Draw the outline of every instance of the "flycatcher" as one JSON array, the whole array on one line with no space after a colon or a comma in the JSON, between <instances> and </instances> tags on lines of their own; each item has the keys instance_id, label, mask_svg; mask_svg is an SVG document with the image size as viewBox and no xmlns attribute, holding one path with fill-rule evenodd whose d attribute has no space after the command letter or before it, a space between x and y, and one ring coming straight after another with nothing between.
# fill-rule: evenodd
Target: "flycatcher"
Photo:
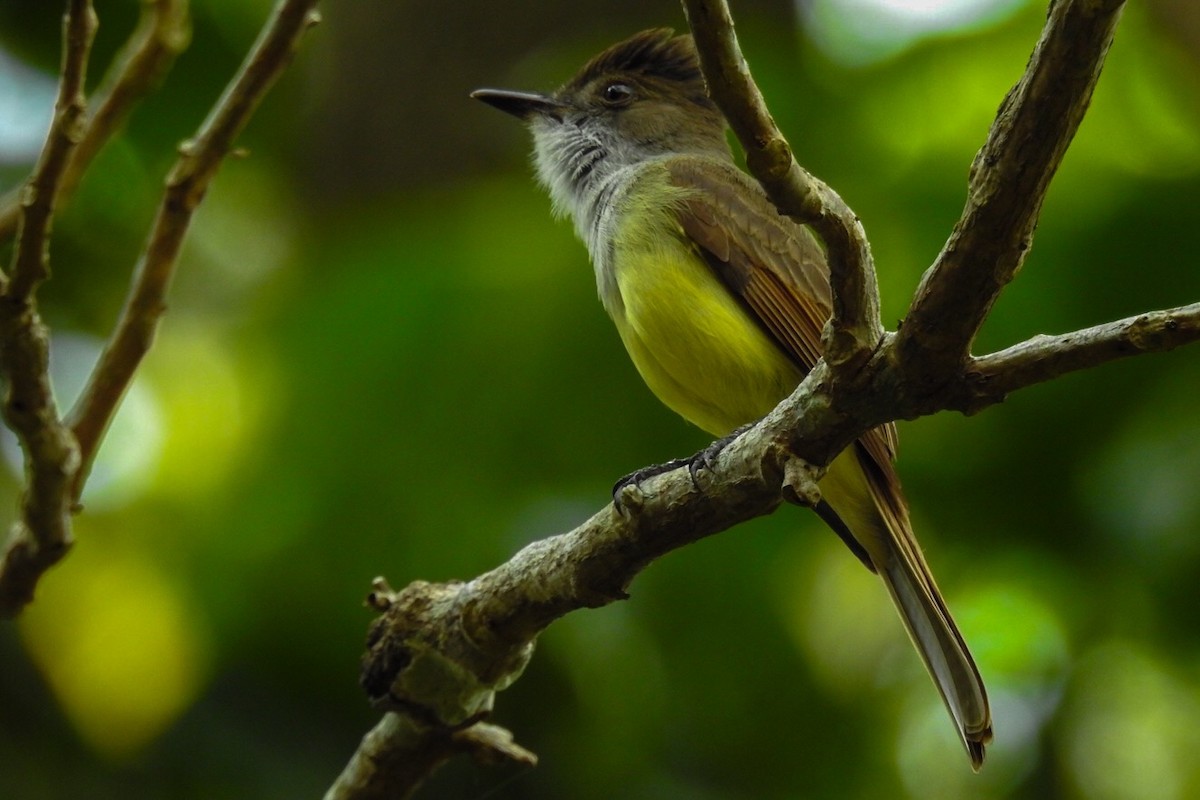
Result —
<instances>
[{"instance_id":1,"label":"flycatcher","mask_svg":"<svg viewBox=\"0 0 1200 800\"><path fill-rule=\"evenodd\" d=\"M601 52L552 95L481 88L471 96L525 120L534 136L537 177L550 193L556 215L570 216L591 257L601 299L639 373L657 398L686 419L719 438L762 417L792 392L821 356L821 330L831 314L828 268L821 248L806 228L779 214L759 186L735 166L725 135L725 120L708 96L692 39L661 29L642 32ZM984 685L912 533L907 505L893 467L897 438L893 424L872 429L835 459L819 484L823 499L817 512L866 566L881 577L967 748L973 769L981 767L991 734L991 717Z\"/></svg>"}]
</instances>

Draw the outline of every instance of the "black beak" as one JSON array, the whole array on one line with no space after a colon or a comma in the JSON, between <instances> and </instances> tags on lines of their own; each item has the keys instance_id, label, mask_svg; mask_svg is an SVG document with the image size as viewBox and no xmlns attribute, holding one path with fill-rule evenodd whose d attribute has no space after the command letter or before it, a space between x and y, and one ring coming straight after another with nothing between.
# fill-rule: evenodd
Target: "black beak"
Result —
<instances>
[{"instance_id":1,"label":"black beak","mask_svg":"<svg viewBox=\"0 0 1200 800\"><path fill-rule=\"evenodd\" d=\"M492 89L477 89L470 94L471 98L480 100L500 110L527 121L536 114L541 114L559 118L564 105L549 96L537 93Z\"/></svg>"}]
</instances>

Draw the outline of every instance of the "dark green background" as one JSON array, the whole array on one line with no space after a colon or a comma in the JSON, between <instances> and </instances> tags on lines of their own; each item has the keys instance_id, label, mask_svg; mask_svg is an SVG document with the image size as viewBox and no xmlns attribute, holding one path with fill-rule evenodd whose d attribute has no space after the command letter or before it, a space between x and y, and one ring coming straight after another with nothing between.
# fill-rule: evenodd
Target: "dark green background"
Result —
<instances>
[{"instance_id":1,"label":"dark green background","mask_svg":"<svg viewBox=\"0 0 1200 800\"><path fill-rule=\"evenodd\" d=\"M377 719L356 684L370 580L471 578L534 539L570 528L602 505L616 476L702 447L707 439L662 408L642 385L596 300L586 254L531 180L525 134L513 121L465 97L476 86L551 89L592 52L642 27L684 24L677 4L591 0L569 3L323 3L325 19L242 139L252 155L226 164L196 220L160 338L103 456L133 464L77 518L78 544L19 623L0 626L0 797L317 797ZM900 465L921 539L993 693L996 739L983 775L975 776L879 585L812 516L786 509L662 559L633 584L630 602L570 616L547 631L523 680L498 697L495 717L543 759L536 771L492 770L454 761L428 786L427 798L1183 798L1200 796L1200 401L1200 349L1131 360L1021 392L973 419L949 413L902 425ZM1200 298L1200 44L1197 7L1185 1L1131 4L1089 114L1049 194L1030 259L987 323L977 352ZM1045 15L1043 4L1027 5L986 27L935 37L868 66L842 66L815 46L786 4L735 3L742 43L776 117L805 166L837 188L862 218L876 252L887 324L893 328L963 205L968 166L1004 93L1021 73ZM164 85L107 151L56 228L53 281L42 290L44 313L59 335L58 366L78 380L65 353L90 353L113 320L175 144L193 131L250 42L267 4L196 0L194 41ZM45 71L57 63L57 3L0 3L0 43ZM97 65L111 55L137 14L132 2L101 2ZM28 171L26 162L0 165L7 186Z\"/></svg>"}]
</instances>

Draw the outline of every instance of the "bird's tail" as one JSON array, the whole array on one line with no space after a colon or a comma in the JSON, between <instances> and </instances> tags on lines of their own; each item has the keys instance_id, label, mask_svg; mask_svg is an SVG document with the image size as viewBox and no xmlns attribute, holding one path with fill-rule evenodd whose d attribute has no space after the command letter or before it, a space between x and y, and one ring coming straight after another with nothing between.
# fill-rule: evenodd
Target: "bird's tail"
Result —
<instances>
[{"instance_id":1,"label":"bird's tail","mask_svg":"<svg viewBox=\"0 0 1200 800\"><path fill-rule=\"evenodd\" d=\"M858 483L856 495L869 488L870 505L860 493L857 508L847 507L847 498L838 499L824 491L827 480L822 482L822 492L849 531L838 531L845 539L848 532L868 555L872 566L882 579L913 642L950 712L976 771L983 765L986 744L992 739L991 715L986 691L974 661L940 593L911 529L906 504L889 464L881 469L873 459L864 458L851 446L833 464L828 477L836 478L829 489L844 489L846 483ZM858 460L856 481L846 475L849 459Z\"/></svg>"}]
</instances>

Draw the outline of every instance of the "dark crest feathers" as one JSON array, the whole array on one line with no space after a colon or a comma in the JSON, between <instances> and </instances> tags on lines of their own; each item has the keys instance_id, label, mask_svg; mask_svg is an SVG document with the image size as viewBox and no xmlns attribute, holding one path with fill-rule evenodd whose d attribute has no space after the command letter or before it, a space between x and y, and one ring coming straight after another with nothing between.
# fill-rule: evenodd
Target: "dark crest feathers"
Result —
<instances>
[{"instance_id":1,"label":"dark crest feathers","mask_svg":"<svg viewBox=\"0 0 1200 800\"><path fill-rule=\"evenodd\" d=\"M671 28L658 28L640 32L608 48L589 61L564 89L569 90L580 88L596 78L605 74L616 72L627 72L686 84L693 83L703 91L703 79L693 41L689 35L676 36Z\"/></svg>"}]
</instances>

